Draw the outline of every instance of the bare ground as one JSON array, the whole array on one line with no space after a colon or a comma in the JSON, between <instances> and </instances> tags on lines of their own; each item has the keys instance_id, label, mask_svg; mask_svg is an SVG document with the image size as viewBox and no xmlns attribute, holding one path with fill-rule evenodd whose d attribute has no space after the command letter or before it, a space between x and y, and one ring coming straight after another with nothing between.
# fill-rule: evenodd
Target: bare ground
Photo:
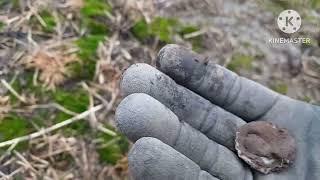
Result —
<instances>
[{"instance_id":1,"label":"bare ground","mask_svg":"<svg viewBox=\"0 0 320 180\"><path fill-rule=\"evenodd\" d=\"M19 6L15 7L8 1L1 5L0 14L0 21L7 24L0 34L0 118L5 118L8 114L15 113L26 118L34 130L25 134L38 133L36 137L25 137L27 148L17 149L17 142L12 140L1 154L0 177L7 179L19 178L24 179L127 179L127 165L126 152L121 153L114 164L102 161L99 149L108 147L121 139L117 132L113 129L115 108L121 99L118 84L122 71L132 64L142 62L154 65L154 60L158 50L165 43L157 38L147 41L140 41L132 35L131 29L137 20L144 19L147 23L159 16L179 19L183 23L200 27L198 31L182 36L173 36L171 42L192 48L192 39L200 37L200 47L196 50L222 65L231 68L239 74L254 80L291 97L317 104L320 102L320 72L319 49L317 39L319 32L319 11L302 6L298 10L305 19L302 29L295 36L311 37L313 41L311 45L290 44L282 45L273 45L267 42L269 38L283 36L275 24L275 19L280 11L275 7L262 1L244 0L240 1L226 0L177 1L155 0L116 0L108 1L111 6L112 10L103 21L109 29L107 37L99 45L96 52L97 56L93 77L73 77L68 68L74 63L78 63L79 59L76 55L79 49L74 42L89 32L79 26L80 12L84 5L84 1L80 0L52 1L27 0L18 2ZM83 134L65 134L63 130L66 126L55 120L59 111L68 114L68 118L76 117L83 112L75 112L60 104L48 96L52 92L57 92L61 89L66 90L81 89L88 94L89 99L84 112L88 114L79 121L87 121L90 129ZM44 9L49 9L55 18L56 24L53 32L43 32L42 26L46 27L46 23L39 14ZM18 90L15 86L16 81L26 86L30 83L45 90L43 96L23 88ZM49 113L43 125L38 126L32 120L42 109ZM106 140L95 134L102 133L114 138ZM94 112L89 111L100 105L103 110ZM51 126L62 125L53 131L49 131ZM31 81L27 80L27 74L31 74Z\"/></svg>"}]
</instances>

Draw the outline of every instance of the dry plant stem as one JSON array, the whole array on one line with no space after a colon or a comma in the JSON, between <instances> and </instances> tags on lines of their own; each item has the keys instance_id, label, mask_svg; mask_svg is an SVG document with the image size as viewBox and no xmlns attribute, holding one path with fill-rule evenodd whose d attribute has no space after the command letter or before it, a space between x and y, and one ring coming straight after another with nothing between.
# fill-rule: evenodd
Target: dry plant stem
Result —
<instances>
[{"instance_id":1,"label":"dry plant stem","mask_svg":"<svg viewBox=\"0 0 320 180\"><path fill-rule=\"evenodd\" d=\"M183 36L185 39L188 39L196 37L206 33L208 31L204 29L202 30L201 30L187 34Z\"/></svg>"},{"instance_id":2,"label":"dry plant stem","mask_svg":"<svg viewBox=\"0 0 320 180\"><path fill-rule=\"evenodd\" d=\"M3 154L0 158L0 162L1 162L8 156L9 156L12 151L17 145L18 143L17 142L12 144L11 144L9 148L7 149L5 153L3 153Z\"/></svg>"},{"instance_id":3,"label":"dry plant stem","mask_svg":"<svg viewBox=\"0 0 320 180\"><path fill-rule=\"evenodd\" d=\"M92 127L96 129L98 125L97 126L98 122L98 121L95 115L95 113L91 112L89 118L89 122L91 126ZM89 106L91 109L94 105L94 100L91 92L89 91L88 90L89 98ZM86 83L83 82L83 86L89 88L86 84Z\"/></svg>"},{"instance_id":4,"label":"dry plant stem","mask_svg":"<svg viewBox=\"0 0 320 180\"><path fill-rule=\"evenodd\" d=\"M67 109L61 105L57 103L50 103L48 104L40 104L28 106L25 107L26 110L20 109L15 109L11 111L16 112L25 112L31 110L38 109L55 108L58 110L59 110L69 115L75 116L79 114L77 113L76 113Z\"/></svg>"},{"instance_id":5,"label":"dry plant stem","mask_svg":"<svg viewBox=\"0 0 320 180\"><path fill-rule=\"evenodd\" d=\"M21 102L26 103L26 99L22 96L17 93L17 90L16 92L8 82L7 84L7 81L3 79L1 79L1 82L5 88L7 88L15 97L21 101Z\"/></svg>"},{"instance_id":6,"label":"dry plant stem","mask_svg":"<svg viewBox=\"0 0 320 180\"><path fill-rule=\"evenodd\" d=\"M95 90L90 89L86 83L85 83L81 85L83 86L83 88L90 92L94 97L98 99L106 106L108 106L109 102L105 99L99 94L94 91Z\"/></svg>"},{"instance_id":7,"label":"dry plant stem","mask_svg":"<svg viewBox=\"0 0 320 180\"><path fill-rule=\"evenodd\" d=\"M115 132L104 127L103 124L99 123L97 127L98 130L102 132L111 136L116 136L117 134Z\"/></svg>"},{"instance_id":8,"label":"dry plant stem","mask_svg":"<svg viewBox=\"0 0 320 180\"><path fill-rule=\"evenodd\" d=\"M37 42L33 40L32 35L32 31L30 28L28 31L27 39L29 44L32 44L31 48L32 47L34 47L32 49L36 48L39 48L39 46ZM30 51L31 49L29 46L28 45L29 49Z\"/></svg>"},{"instance_id":9,"label":"dry plant stem","mask_svg":"<svg viewBox=\"0 0 320 180\"><path fill-rule=\"evenodd\" d=\"M118 142L121 138L122 137L117 137L113 139L104 144L103 143L100 147L99 145L99 148L106 148Z\"/></svg>"},{"instance_id":10,"label":"dry plant stem","mask_svg":"<svg viewBox=\"0 0 320 180\"><path fill-rule=\"evenodd\" d=\"M17 158L15 157L10 157L10 159L6 161L1 165L6 166L7 166L12 164L17 161Z\"/></svg>"},{"instance_id":11,"label":"dry plant stem","mask_svg":"<svg viewBox=\"0 0 320 180\"><path fill-rule=\"evenodd\" d=\"M52 103L51 105L57 109L67 114L75 116L79 114L77 113L76 113L67 109L61 105L57 103Z\"/></svg>"},{"instance_id":12,"label":"dry plant stem","mask_svg":"<svg viewBox=\"0 0 320 180\"><path fill-rule=\"evenodd\" d=\"M45 166L47 166L51 164L47 161L41 158L34 155L30 154L30 157L34 160L44 165Z\"/></svg>"},{"instance_id":13,"label":"dry plant stem","mask_svg":"<svg viewBox=\"0 0 320 180\"><path fill-rule=\"evenodd\" d=\"M103 124L98 121L97 117L96 117L94 112L93 111L90 115L90 117L89 121L92 127L95 128L100 131L104 133L112 136L116 136L116 133L104 127ZM82 82L82 85L84 89L88 91L89 95L90 104L90 108L92 108L94 105L93 95L94 91L91 90L88 85L84 82ZM106 105L105 102L107 100L105 100L102 98L105 101L102 101L105 106L107 107L108 106L108 102Z\"/></svg>"},{"instance_id":14,"label":"dry plant stem","mask_svg":"<svg viewBox=\"0 0 320 180\"><path fill-rule=\"evenodd\" d=\"M0 144L0 148L3 147L8 146L12 144L30 140L36 138L53 131L68 125L74 122L78 121L87 117L91 112L95 112L101 110L103 107L102 103L90 109L75 116L60 123L54 125L50 127L28 135L19 137L8 141L2 142Z\"/></svg>"},{"instance_id":15,"label":"dry plant stem","mask_svg":"<svg viewBox=\"0 0 320 180\"><path fill-rule=\"evenodd\" d=\"M40 69L35 69L35 72L33 76L33 85L36 86L38 85L37 78L38 80L39 70Z\"/></svg>"},{"instance_id":16,"label":"dry plant stem","mask_svg":"<svg viewBox=\"0 0 320 180\"><path fill-rule=\"evenodd\" d=\"M14 154L18 157L19 160L20 158L21 164L22 165L27 169L30 169L31 170L35 173L37 173L37 170L35 169L34 168L30 163L31 162L27 162L29 161L27 160L22 156L24 155L22 155L18 152L14 150L14 152L13 150Z\"/></svg>"},{"instance_id":17,"label":"dry plant stem","mask_svg":"<svg viewBox=\"0 0 320 180\"><path fill-rule=\"evenodd\" d=\"M17 169L12 172L11 174L3 176L4 177L0 178L0 180L8 180L13 179L14 176L24 170L24 169L25 168L21 167Z\"/></svg>"}]
</instances>

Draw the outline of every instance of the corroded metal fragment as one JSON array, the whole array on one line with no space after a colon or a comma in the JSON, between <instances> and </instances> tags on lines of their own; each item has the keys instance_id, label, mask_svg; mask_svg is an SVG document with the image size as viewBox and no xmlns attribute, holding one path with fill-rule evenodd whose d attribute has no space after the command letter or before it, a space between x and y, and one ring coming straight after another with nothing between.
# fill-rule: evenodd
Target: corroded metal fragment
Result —
<instances>
[{"instance_id":1,"label":"corroded metal fragment","mask_svg":"<svg viewBox=\"0 0 320 180\"><path fill-rule=\"evenodd\" d=\"M286 129L277 127L277 126L269 122L261 121L254 122L248 123L238 128L236 135L235 143L235 147L237 151L239 157L247 163L253 168L262 173L267 174L271 172L278 171L282 170L286 168L294 161L296 152L296 144L294 139L289 133Z\"/></svg>"}]
</instances>

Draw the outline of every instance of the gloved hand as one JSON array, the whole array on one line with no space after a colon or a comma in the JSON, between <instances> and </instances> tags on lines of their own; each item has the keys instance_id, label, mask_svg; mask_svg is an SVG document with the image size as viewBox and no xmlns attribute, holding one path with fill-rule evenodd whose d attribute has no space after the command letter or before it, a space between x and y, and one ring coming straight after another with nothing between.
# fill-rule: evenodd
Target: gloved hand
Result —
<instances>
[{"instance_id":1,"label":"gloved hand","mask_svg":"<svg viewBox=\"0 0 320 180\"><path fill-rule=\"evenodd\" d=\"M279 94L270 90L259 84L238 75L210 61L206 58L196 54L176 45L166 45L159 53L157 59L157 66L158 70L146 64L134 64L124 72L121 83L121 89L126 97L119 105L116 112L117 128L135 143L129 154L129 171L134 180L170 180L179 179L194 180L215 179L228 180L315 180L320 178L320 108ZM297 145L297 155L294 163L285 171L263 175L250 168L238 158L235 152L234 143L236 129L249 121L269 121L283 128L287 128L296 141Z\"/></svg>"}]
</instances>

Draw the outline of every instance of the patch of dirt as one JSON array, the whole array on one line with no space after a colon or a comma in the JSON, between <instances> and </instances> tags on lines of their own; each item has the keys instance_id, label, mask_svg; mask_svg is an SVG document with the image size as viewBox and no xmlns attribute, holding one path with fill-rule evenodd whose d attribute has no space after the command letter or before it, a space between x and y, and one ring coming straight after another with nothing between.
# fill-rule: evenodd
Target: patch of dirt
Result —
<instances>
[{"instance_id":1,"label":"patch of dirt","mask_svg":"<svg viewBox=\"0 0 320 180\"><path fill-rule=\"evenodd\" d=\"M266 86L272 87L276 81L280 81L286 84L288 90L286 94L290 97L303 100L308 99L313 103L320 103L320 75L318 70L311 70L307 63L317 64L314 69L319 69L318 61L320 54L310 53L310 51L319 51L319 47L316 45L309 47L299 44L270 44L268 39L286 36L278 30L275 19L278 15L269 10L265 5L252 0L234 1L230 0L218 1L209 0L193 1L178 1L173 2L169 1L158 1L159 10L159 14L164 16L171 17L173 16L183 20L184 22L199 25L205 31L204 46L201 53L214 58L218 63L226 66L231 60L233 55L237 53L245 54L254 57L253 67L250 71L240 70L239 74L254 80ZM309 37L316 44L319 30L319 24L312 21L304 20L304 24L300 31L291 37ZM319 12L308 9L300 9L301 14L308 10L308 14L315 13L314 18L319 19Z\"/></svg>"}]
</instances>

